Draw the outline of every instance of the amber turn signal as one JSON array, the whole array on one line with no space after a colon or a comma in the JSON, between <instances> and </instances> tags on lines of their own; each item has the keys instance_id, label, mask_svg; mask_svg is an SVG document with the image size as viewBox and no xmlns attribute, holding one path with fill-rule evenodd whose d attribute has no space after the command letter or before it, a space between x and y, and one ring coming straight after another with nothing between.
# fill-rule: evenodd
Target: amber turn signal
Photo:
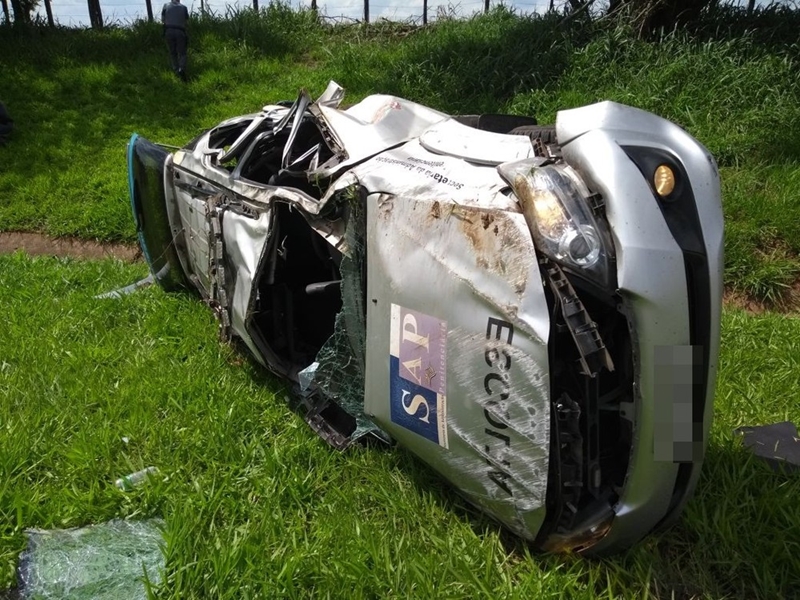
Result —
<instances>
[{"instance_id":1,"label":"amber turn signal","mask_svg":"<svg viewBox=\"0 0 800 600\"><path fill-rule=\"evenodd\" d=\"M672 193L675 187L675 176L673 170L668 165L662 164L655 170L654 177L654 184L656 192L662 197L666 197Z\"/></svg>"}]
</instances>

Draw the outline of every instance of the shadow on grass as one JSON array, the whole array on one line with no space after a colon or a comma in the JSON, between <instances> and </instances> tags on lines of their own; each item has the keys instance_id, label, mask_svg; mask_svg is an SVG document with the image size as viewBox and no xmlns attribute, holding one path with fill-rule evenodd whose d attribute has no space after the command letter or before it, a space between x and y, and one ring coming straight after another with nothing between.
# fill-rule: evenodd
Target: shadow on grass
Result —
<instances>
[{"instance_id":1,"label":"shadow on grass","mask_svg":"<svg viewBox=\"0 0 800 600\"><path fill-rule=\"evenodd\" d=\"M211 89L189 89L170 72L167 49L158 24L139 21L130 28L110 28L100 31L80 29L38 27L20 32L4 32L0 39L0 67L4 72L4 98L18 123L18 153L25 150L25 141L30 140L40 147L66 148L105 147L110 137L125 135L145 124L151 129L170 131L187 122L210 127L204 108L221 93L220 86L229 90L241 81L250 81L254 75L246 71L253 66L253 59L284 57L291 64L291 55L305 51L304 39L319 29L308 13L295 11L281 5L272 5L259 15L249 10L231 11L225 19L207 16L190 23L189 72L195 81L205 72L226 71L225 80L218 87L213 80L208 83ZM55 152L43 160L58 158Z\"/></svg>"},{"instance_id":2,"label":"shadow on grass","mask_svg":"<svg viewBox=\"0 0 800 600\"><path fill-rule=\"evenodd\" d=\"M404 456L396 464L420 490L434 491L440 502L470 524L477 536L497 535L509 556L530 557L542 571L583 563L586 584L595 581L597 595L605 593L610 580L625 597L639 597L647 591L658 598L731 597L752 598L776 598L789 596L800 588L800 522L797 515L797 500L800 496L800 473L777 472L753 457L730 434L724 442L711 444L697 491L677 524L665 531L650 535L628 550L612 556L583 558L577 555L549 555L535 552L527 543L472 507L436 474L405 450L394 450Z\"/></svg>"},{"instance_id":3,"label":"shadow on grass","mask_svg":"<svg viewBox=\"0 0 800 600\"><path fill-rule=\"evenodd\" d=\"M479 15L467 21L442 21L431 27L417 30L407 37L389 44L384 40L368 41L359 46L344 46L338 49L335 78L346 88L359 95L381 92L408 98L450 113L500 112L518 92L539 88L555 81L567 67L574 50L591 37L588 28L559 28L560 16L553 14L519 16L501 5L485 15Z\"/></svg>"}]
</instances>

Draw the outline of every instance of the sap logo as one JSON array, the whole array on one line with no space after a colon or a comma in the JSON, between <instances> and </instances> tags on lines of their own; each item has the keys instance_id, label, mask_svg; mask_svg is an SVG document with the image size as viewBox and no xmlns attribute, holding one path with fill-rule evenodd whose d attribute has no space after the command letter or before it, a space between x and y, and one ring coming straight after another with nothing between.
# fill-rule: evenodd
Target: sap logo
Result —
<instances>
[{"instance_id":1,"label":"sap logo","mask_svg":"<svg viewBox=\"0 0 800 600\"><path fill-rule=\"evenodd\" d=\"M390 405L392 422L447 448L446 385L447 323L441 319L393 304L391 311L390 361Z\"/></svg>"},{"instance_id":2,"label":"sap logo","mask_svg":"<svg viewBox=\"0 0 800 600\"><path fill-rule=\"evenodd\" d=\"M423 366L423 358L427 358L429 352L430 334L422 336L418 333L419 329L417 318L412 313L408 313L403 316L401 331L401 347L400 352L402 356L413 355L401 363L404 369L403 376L408 375L419 385L423 385L422 380L425 370ZM408 344L412 345L412 349L408 349ZM421 351L424 350L424 357Z\"/></svg>"},{"instance_id":3,"label":"sap logo","mask_svg":"<svg viewBox=\"0 0 800 600\"><path fill-rule=\"evenodd\" d=\"M425 423L429 424L431 409L426 399L420 394L415 394L408 403L407 401L407 397L412 396L411 392L402 389L402 394L401 403L406 413L411 416L414 416ZM420 415L416 414L424 407L424 415Z\"/></svg>"}]
</instances>

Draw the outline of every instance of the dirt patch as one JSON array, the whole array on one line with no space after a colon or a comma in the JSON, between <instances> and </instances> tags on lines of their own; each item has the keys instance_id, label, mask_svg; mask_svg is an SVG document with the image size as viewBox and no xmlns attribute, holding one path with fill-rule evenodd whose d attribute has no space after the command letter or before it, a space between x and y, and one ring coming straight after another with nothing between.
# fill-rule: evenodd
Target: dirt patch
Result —
<instances>
[{"instance_id":1,"label":"dirt patch","mask_svg":"<svg viewBox=\"0 0 800 600\"><path fill-rule=\"evenodd\" d=\"M761 314L767 312L771 312L787 314L796 314L800 313L800 279L798 279L788 288L779 301L775 302L766 302L755 299L745 294L729 289L724 290L723 301L724 305L728 307L741 309L754 314Z\"/></svg>"},{"instance_id":2,"label":"dirt patch","mask_svg":"<svg viewBox=\"0 0 800 600\"><path fill-rule=\"evenodd\" d=\"M32 256L47 256L66 257L78 259L97 259L114 258L128 262L137 262L143 260L141 249L136 245L99 242L67 237L54 238L43 234L23 232L0 232L0 254L6 254L21 250ZM789 287L781 303L766 303L727 288L723 296L723 302L727 307L742 309L754 314L761 314L768 311L784 313L800 313L800 278ZM434 218L440 218L438 202L436 202ZM499 233L495 227L494 234Z\"/></svg>"},{"instance_id":3,"label":"dirt patch","mask_svg":"<svg viewBox=\"0 0 800 600\"><path fill-rule=\"evenodd\" d=\"M761 314L769 310L769 307L764 303L739 292L732 290L726 289L723 295L723 303L726 307L740 309L755 314Z\"/></svg>"},{"instance_id":4,"label":"dirt patch","mask_svg":"<svg viewBox=\"0 0 800 600\"><path fill-rule=\"evenodd\" d=\"M49 236L37 233L13 232L0 232L0 254L12 253L21 250L32 256L49 256L66 257L80 259L94 259L115 258L128 262L135 262L142 259L141 249L137 245L104 243L67 237L54 238Z\"/></svg>"}]
</instances>

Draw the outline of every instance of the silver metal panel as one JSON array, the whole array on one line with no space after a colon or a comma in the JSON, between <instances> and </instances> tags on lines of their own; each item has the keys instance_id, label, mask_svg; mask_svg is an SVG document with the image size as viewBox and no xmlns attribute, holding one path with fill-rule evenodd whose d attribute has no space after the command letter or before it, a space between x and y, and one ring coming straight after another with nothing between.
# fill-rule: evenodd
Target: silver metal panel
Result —
<instances>
[{"instance_id":1,"label":"silver metal panel","mask_svg":"<svg viewBox=\"0 0 800 600\"><path fill-rule=\"evenodd\" d=\"M200 286L204 296L208 296L210 288L209 259L209 242L211 233L206 218L206 207L205 198L197 198L182 188L175 188L175 197L183 229L187 252L188 263Z\"/></svg>"},{"instance_id":2,"label":"silver metal panel","mask_svg":"<svg viewBox=\"0 0 800 600\"><path fill-rule=\"evenodd\" d=\"M420 137L420 142L424 148L438 154L444 154L459 157L474 163L497 166L502 163L516 161L535 156L532 142L527 136L503 134L475 129L452 119L447 119L428 128Z\"/></svg>"},{"instance_id":3,"label":"silver metal panel","mask_svg":"<svg viewBox=\"0 0 800 600\"><path fill-rule=\"evenodd\" d=\"M454 484L472 501L522 536L532 540L543 522L549 459L550 400L548 353L549 317L539 269L529 230L521 214L453 205L443 193L438 200L375 193L368 198L368 333L367 346L366 411L380 426Z\"/></svg>"},{"instance_id":4,"label":"silver metal panel","mask_svg":"<svg viewBox=\"0 0 800 600\"><path fill-rule=\"evenodd\" d=\"M261 362L261 354L245 327L245 320L255 278L264 247L269 236L271 211L267 210L261 213L255 218L239 214L229 210L223 213L222 227L226 261L229 268L235 275L233 295L230 304L231 327L234 333L240 337L250 349L255 358Z\"/></svg>"},{"instance_id":5,"label":"silver metal panel","mask_svg":"<svg viewBox=\"0 0 800 600\"><path fill-rule=\"evenodd\" d=\"M505 211L520 212L516 198L508 192L509 187L493 166L472 164L459 157L435 154L425 149L417 139L395 149L383 153L361 164L341 178L350 186L359 181L369 189L401 194L406 197L438 201L442 208L451 211L464 206L472 206Z\"/></svg>"}]
</instances>

